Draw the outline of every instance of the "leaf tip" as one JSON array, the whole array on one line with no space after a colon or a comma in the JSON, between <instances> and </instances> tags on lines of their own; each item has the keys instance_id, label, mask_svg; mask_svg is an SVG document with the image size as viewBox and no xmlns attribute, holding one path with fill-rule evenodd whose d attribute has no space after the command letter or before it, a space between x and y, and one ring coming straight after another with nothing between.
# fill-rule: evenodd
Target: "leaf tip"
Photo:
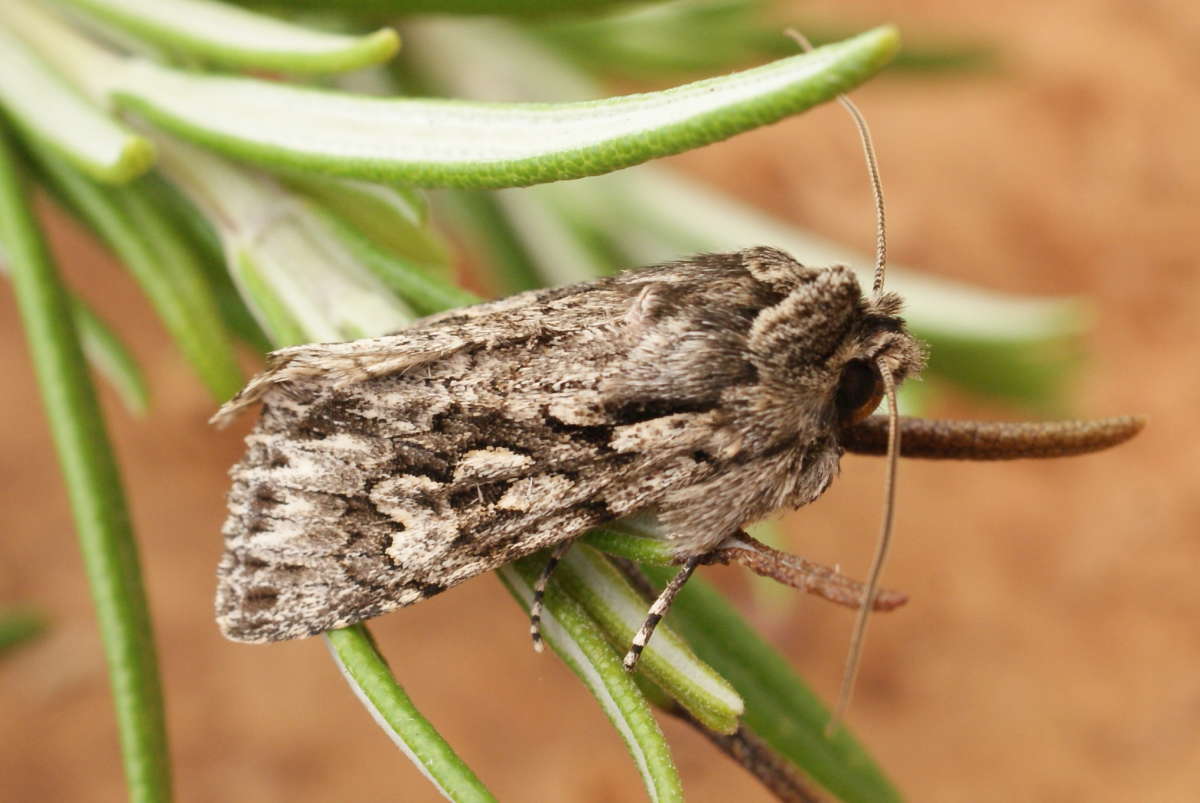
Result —
<instances>
[{"instance_id":1,"label":"leaf tip","mask_svg":"<svg viewBox=\"0 0 1200 803\"><path fill-rule=\"evenodd\" d=\"M901 38L900 31L897 25L888 23L866 31L848 41L862 43L872 52L876 66L880 68L892 61L900 51L901 45Z\"/></svg>"},{"instance_id":2,"label":"leaf tip","mask_svg":"<svg viewBox=\"0 0 1200 803\"><path fill-rule=\"evenodd\" d=\"M382 28L362 38L364 43L380 63L390 60L401 49L401 39L397 31L392 28Z\"/></svg>"},{"instance_id":3,"label":"leaf tip","mask_svg":"<svg viewBox=\"0 0 1200 803\"><path fill-rule=\"evenodd\" d=\"M153 142L137 134L126 138L114 162L104 170L104 174L96 177L108 183L124 184L146 173L155 162L156 154Z\"/></svg>"}]
</instances>

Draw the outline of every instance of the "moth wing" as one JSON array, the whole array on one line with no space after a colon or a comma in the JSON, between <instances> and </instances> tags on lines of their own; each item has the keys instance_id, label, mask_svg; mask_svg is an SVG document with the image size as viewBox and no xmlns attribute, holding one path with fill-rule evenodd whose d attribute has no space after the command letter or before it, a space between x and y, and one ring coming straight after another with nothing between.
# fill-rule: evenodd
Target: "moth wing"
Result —
<instances>
[{"instance_id":1,"label":"moth wing","mask_svg":"<svg viewBox=\"0 0 1200 803\"><path fill-rule=\"evenodd\" d=\"M686 488L710 489L728 473L745 440L725 420L724 390L750 381L739 362L749 318L783 291L752 274L760 263L775 269L777 258L754 251L716 257L706 266L671 264L560 290L537 291L424 319L400 334L348 343L303 346L275 352L267 369L216 416L221 422L258 400L264 407L243 459L234 467L217 600L218 623L230 639L259 642L303 637L352 623L419 601L463 580L577 535L594 525L651 507ZM722 516L705 518L697 538L723 535L737 512L715 504ZM680 379L703 378L679 406ZM714 297L729 311L709 310ZM793 261L786 269L804 277Z\"/></svg>"},{"instance_id":2,"label":"moth wing","mask_svg":"<svg viewBox=\"0 0 1200 803\"><path fill-rule=\"evenodd\" d=\"M278 352L266 376L236 399L226 414L257 399L264 405L242 460L233 468L217 599L218 622L227 637L256 643L302 637L356 622L416 602L466 579L567 539L642 506L680 473L651 471L635 444L622 452L620 434L601 413L597 387L623 348L610 330L627 305L589 292L583 305L526 293L540 320L527 319L511 299L432 319L402 334L352 343L302 347ZM638 484L628 483L629 471L646 478Z\"/></svg>"},{"instance_id":3,"label":"moth wing","mask_svg":"<svg viewBox=\"0 0 1200 803\"><path fill-rule=\"evenodd\" d=\"M527 425L510 414L494 414L484 427L468 416L392 419L368 435L349 411L341 418L335 409L362 410L353 403L312 405L297 417L298 402L281 394L268 394L259 427L247 438L248 453L234 469L225 530L226 550L218 570L217 615L222 631L233 640L259 642L304 637L359 621L420 601L464 580L578 535L590 528L646 506L647 501L686 480L685 472L707 471L708 466L685 458L679 466L653 458L623 453L600 445L597 427L583 425L555 431ZM412 402L439 409L447 399L414 392ZM388 384L416 386L398 376ZM376 382L353 386L378 392Z\"/></svg>"},{"instance_id":4,"label":"moth wing","mask_svg":"<svg viewBox=\"0 0 1200 803\"><path fill-rule=\"evenodd\" d=\"M399 333L345 342L298 345L277 350L268 355L266 369L255 377L213 416L212 423L224 427L243 410L262 400L271 388L315 384L335 388L415 369L446 358L463 349L495 349L554 332L554 321L568 320L576 327L600 326L610 318L614 306L627 302L629 291L610 278L588 284L531 291L503 299L435 315L417 321Z\"/></svg>"},{"instance_id":5,"label":"moth wing","mask_svg":"<svg viewBox=\"0 0 1200 803\"><path fill-rule=\"evenodd\" d=\"M445 484L417 473L388 476L356 460L339 460L326 450L318 455L293 442L287 449L269 448L276 467L244 461L235 471L229 518L225 526L226 550L218 568L217 619L224 634L237 641L262 642L305 637L360 621L415 603L469 578L576 535L605 518L602 511L568 504L538 507L537 502L562 489L563 478L550 472L514 479L525 486L506 495L497 492L498 483L515 484L508 480L493 480L491 485ZM290 470L278 461L286 454L290 459L319 461L328 482L287 479ZM338 490L351 483L357 487L351 494ZM343 445L352 452L361 448L348 442Z\"/></svg>"}]
</instances>

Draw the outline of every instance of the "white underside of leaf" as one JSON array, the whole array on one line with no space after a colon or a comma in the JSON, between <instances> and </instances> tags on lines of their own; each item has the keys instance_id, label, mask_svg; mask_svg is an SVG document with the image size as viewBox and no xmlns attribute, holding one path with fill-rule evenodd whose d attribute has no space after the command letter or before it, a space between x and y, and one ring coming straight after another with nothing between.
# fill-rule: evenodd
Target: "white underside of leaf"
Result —
<instances>
[{"instance_id":1,"label":"white underside of leaf","mask_svg":"<svg viewBox=\"0 0 1200 803\"><path fill-rule=\"evenodd\" d=\"M114 171L128 156L131 148L149 148L144 140L132 134L107 117L104 112L89 104L45 65L20 41L0 26L0 100L12 115L43 139L72 154L79 163L93 167L89 172Z\"/></svg>"}]
</instances>

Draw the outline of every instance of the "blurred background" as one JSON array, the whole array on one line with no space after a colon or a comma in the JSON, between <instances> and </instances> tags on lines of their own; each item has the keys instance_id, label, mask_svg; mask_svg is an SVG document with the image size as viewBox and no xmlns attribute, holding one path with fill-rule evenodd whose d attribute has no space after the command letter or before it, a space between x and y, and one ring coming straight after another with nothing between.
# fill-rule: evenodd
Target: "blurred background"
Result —
<instances>
[{"instance_id":1,"label":"blurred background","mask_svg":"<svg viewBox=\"0 0 1200 803\"><path fill-rule=\"evenodd\" d=\"M902 463L894 552L884 582L911 595L906 608L874 619L849 724L912 800L1191 800L1200 788L1200 596L1195 569L1200 563L1195 341L1200 333L1195 241L1200 200L1200 107L1195 102L1200 10L1182 2L975 5L926 0L906 3L807 3L787 6L779 19L834 21L848 31L894 21L908 40L983 42L994 54L988 69L923 73L890 71L853 94L873 128L888 203L890 257L930 273L1016 294L1080 296L1090 301L1094 324L1065 411L1082 416L1145 413L1150 424L1135 441L1100 455L1056 461L998 464ZM179 800L436 800L437 794L363 713L318 640L254 647L225 642L211 620L227 469L241 453L242 430L216 432L205 423L213 409L126 274L78 225L56 214L47 220L62 270L131 343L154 390L154 411L139 422L102 390L140 541L162 666ZM51 617L47 634L0 661L0 798L7 800L116 800L125 796L103 657L65 499L8 285L0 285L0 373L8 386L0 424L0 601L33 604ZM559 661L532 653L523 616L494 577L485 576L372 625L400 683L501 800L635 801L645 794L622 744L590 696ZM859 143L842 109L832 103L797 118L665 161L671 167L866 254L874 223ZM791 592L759 594L739 569L705 569L828 701L836 695L852 613ZM782 519L790 550L862 576L879 525L882 461L851 456L822 500ZM768 800L756 782L690 730L664 721L690 800ZM948 391L931 405L930 416L1016 418L1035 414Z\"/></svg>"}]
</instances>

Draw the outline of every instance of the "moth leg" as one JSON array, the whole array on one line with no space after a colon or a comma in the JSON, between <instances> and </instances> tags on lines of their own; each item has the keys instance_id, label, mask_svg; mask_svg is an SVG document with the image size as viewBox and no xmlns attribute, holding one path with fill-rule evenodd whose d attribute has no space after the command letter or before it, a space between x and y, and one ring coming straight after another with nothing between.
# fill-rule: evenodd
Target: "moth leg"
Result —
<instances>
[{"instance_id":1,"label":"moth leg","mask_svg":"<svg viewBox=\"0 0 1200 803\"><path fill-rule=\"evenodd\" d=\"M647 642L651 637L657 625L669 610L675 597L690 577L697 566L704 562L705 556L699 555L688 559L677 573L664 588L651 606L641 627L635 635L623 661L626 671L633 671Z\"/></svg>"},{"instance_id":2,"label":"moth leg","mask_svg":"<svg viewBox=\"0 0 1200 803\"><path fill-rule=\"evenodd\" d=\"M543 642L540 632L540 624L544 593L551 575L574 541L568 540L557 545L535 582L530 613L530 633L534 650L540 653L544 650Z\"/></svg>"}]
</instances>

